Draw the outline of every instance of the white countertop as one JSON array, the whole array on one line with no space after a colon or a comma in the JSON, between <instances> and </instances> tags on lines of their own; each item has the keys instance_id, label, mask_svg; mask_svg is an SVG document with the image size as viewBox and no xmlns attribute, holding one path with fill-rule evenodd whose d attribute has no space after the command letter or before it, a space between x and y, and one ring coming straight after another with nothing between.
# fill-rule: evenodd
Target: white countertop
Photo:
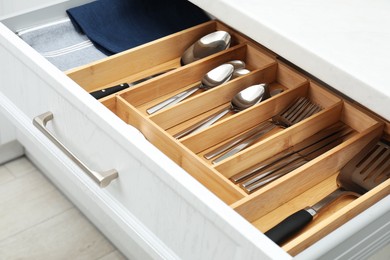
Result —
<instances>
[{"instance_id":1,"label":"white countertop","mask_svg":"<svg viewBox=\"0 0 390 260\"><path fill-rule=\"evenodd\" d=\"M382 116L390 120L390 1L385 0L276 0L190 0L220 20L235 28L326 83Z\"/></svg>"}]
</instances>

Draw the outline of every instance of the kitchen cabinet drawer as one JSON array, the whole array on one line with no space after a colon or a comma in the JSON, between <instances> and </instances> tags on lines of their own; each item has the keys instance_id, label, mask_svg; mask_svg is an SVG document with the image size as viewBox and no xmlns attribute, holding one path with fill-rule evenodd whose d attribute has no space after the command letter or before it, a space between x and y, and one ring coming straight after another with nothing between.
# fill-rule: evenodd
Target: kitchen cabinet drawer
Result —
<instances>
[{"instance_id":1,"label":"kitchen cabinet drawer","mask_svg":"<svg viewBox=\"0 0 390 260\"><path fill-rule=\"evenodd\" d=\"M177 60L184 50L171 43L178 37L182 39L190 38L189 42L193 42L193 31L201 30L203 35L210 33L209 28L213 24L213 30L221 30L225 25L218 22L211 22L154 42L150 45L129 51L111 59L69 72L68 76L90 91L127 81L125 77L112 72L112 66L130 67L121 61L138 61L138 57L158 64L166 64L166 59L157 59L149 48L164 49L166 55L171 57L175 70L100 101L127 123L135 126L145 134L146 138L195 178L260 230L264 232L288 215L310 203L313 204L326 194L337 188L335 177L343 165L376 136L381 135L383 128L383 121L364 111L316 83L309 77L303 75L281 62L263 48L248 39L241 39L226 51L181 68ZM231 177L283 151L287 147L292 146L336 123L341 123L353 129L354 134L332 149L267 186L247 194L231 181ZM321 112L305 120L283 130L279 130L261 140L256 144L227 159L215 164L204 158L204 154L237 135L250 129L272 117L296 98L305 96L322 107ZM209 115L213 112L229 105L229 101L235 93L248 86L260 83L268 83L270 89L283 88L283 92L244 111L229 115L220 122L202 131L179 139L173 138L180 130ZM372 190L372 198L367 194L354 201L348 199L333 207L340 209L319 220L309 229L282 246L290 254L296 255L318 239L344 223L348 212L361 212L370 201L379 194L380 198L386 196L389 188L387 183L376 191ZM146 109L177 93L196 84L207 71L225 62L242 59L252 72L215 88L200 93L176 105L150 115ZM231 33L234 39L241 34L227 28L223 28ZM158 68L164 71L170 67ZM127 73L135 75L137 71ZM102 82L100 87L96 82Z\"/></svg>"},{"instance_id":2,"label":"kitchen cabinet drawer","mask_svg":"<svg viewBox=\"0 0 390 260\"><path fill-rule=\"evenodd\" d=\"M5 20L0 26L1 62L1 110L14 112L7 114L25 134L24 144L32 149L37 145L44 145L37 160L40 165L45 165L44 155L54 161L48 164L61 169L62 176L48 173L102 230L129 256L143 257L146 252L155 258L209 259L213 258L286 259L305 251L311 251L310 246L389 194L389 180L357 199L347 199L339 202L321 218L280 248L261 233L295 210L317 201L326 193L336 188L335 177L342 166L362 148L385 130L387 139L390 125L382 119L337 95L311 78L279 60L276 55L220 22L212 21L88 65L63 73L56 69L17 37L6 25L15 30L29 20L33 13ZM304 140L337 123L345 125L353 131L341 143L274 182L249 194L230 181L230 177ZM320 112L286 129L276 129L252 146L229 158L216 164L203 158L204 153L267 120L294 101L298 97L307 97L322 108ZM197 82L203 74L215 66L233 59L244 59L251 73L210 90L197 94L177 105L152 115L146 113L147 108ZM211 127L178 140L172 136L197 120L227 105L234 94L246 86L266 82L272 88L282 88L283 92L237 114L230 114ZM48 130L52 133L85 164L96 171L116 170L119 176L102 190L32 126L32 119L48 111L55 117L47 123ZM233 35L233 44L229 49L185 66L179 66L179 56L187 46L202 35L220 29L227 30ZM165 74L98 101L86 93L124 82L130 82L167 69L174 69ZM135 240L142 249L139 254L129 251L130 240Z\"/></svg>"}]
</instances>

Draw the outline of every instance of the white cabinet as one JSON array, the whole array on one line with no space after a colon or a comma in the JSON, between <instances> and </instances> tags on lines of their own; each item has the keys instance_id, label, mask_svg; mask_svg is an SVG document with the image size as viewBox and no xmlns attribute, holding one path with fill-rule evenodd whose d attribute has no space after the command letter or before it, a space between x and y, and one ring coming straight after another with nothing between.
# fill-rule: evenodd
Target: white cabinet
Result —
<instances>
[{"instance_id":1,"label":"white cabinet","mask_svg":"<svg viewBox=\"0 0 390 260\"><path fill-rule=\"evenodd\" d=\"M15 139L15 127L5 118L3 114L0 114L0 145L3 144L4 144Z\"/></svg>"},{"instance_id":2,"label":"white cabinet","mask_svg":"<svg viewBox=\"0 0 390 260\"><path fill-rule=\"evenodd\" d=\"M24 150L22 146L16 140L16 129L14 125L1 113L0 114L0 164L1 164L8 161L20 156L24 153Z\"/></svg>"},{"instance_id":3,"label":"white cabinet","mask_svg":"<svg viewBox=\"0 0 390 260\"><path fill-rule=\"evenodd\" d=\"M172 259L291 259L292 257L271 241L230 207L223 202L143 137L138 131L128 125L88 94L77 84L42 57L12 32L16 29L26 27L30 21L39 22L33 12L5 19L0 27L0 110L17 129L16 139L26 148L27 154L47 175L102 231L127 256L139 259L153 258ZM39 130L32 123L34 118L50 111L54 117L46 123L47 130L57 138L79 160L89 169L99 172L114 170L118 172L118 176L106 188L101 188L70 158ZM52 13L55 18L69 6L78 5L82 1L58 1L64 3L41 9L48 15L41 19L47 21ZM314 254L320 248L324 257L333 250L320 241L317 245L310 247L302 252L303 256ZM366 226L389 210L388 198L382 202L382 211L375 212L374 217L370 218L368 213L360 225ZM324 239L345 243L346 238L336 234L331 234ZM341 227L351 236L359 231ZM2 4L10 2L2 0Z\"/></svg>"}]
</instances>

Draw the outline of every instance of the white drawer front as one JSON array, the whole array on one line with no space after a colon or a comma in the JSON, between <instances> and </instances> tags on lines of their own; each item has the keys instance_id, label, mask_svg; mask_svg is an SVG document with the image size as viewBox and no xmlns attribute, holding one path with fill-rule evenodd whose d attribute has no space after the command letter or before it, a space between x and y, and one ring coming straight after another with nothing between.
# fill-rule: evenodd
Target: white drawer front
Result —
<instances>
[{"instance_id":1,"label":"white drawer front","mask_svg":"<svg viewBox=\"0 0 390 260\"><path fill-rule=\"evenodd\" d=\"M2 164L6 162L16 158L22 155L23 155L24 151L23 147L15 140L16 138L16 130L15 128L9 120L0 112L0 164Z\"/></svg>"},{"instance_id":2,"label":"white drawer front","mask_svg":"<svg viewBox=\"0 0 390 260\"><path fill-rule=\"evenodd\" d=\"M15 129L11 123L3 116L5 115L0 114L0 145L4 144L11 141L15 139Z\"/></svg>"},{"instance_id":3,"label":"white drawer front","mask_svg":"<svg viewBox=\"0 0 390 260\"><path fill-rule=\"evenodd\" d=\"M8 111L14 110L14 118L21 122L18 127L29 128L24 130L40 140L46 140L30 123L34 117L48 111L53 113L54 119L48 123L48 129L82 161L92 169L102 171L114 168L119 172L119 178L115 180L105 189L100 189L78 167L73 167L71 172L67 169L67 178L73 178L79 185L77 200L83 201L83 196L93 200L96 204L110 201L115 204L108 210L121 209L124 213L117 213L113 223L121 222L130 225L131 221L122 218L133 218L142 224L137 226L145 233L151 232L153 240L143 243L147 250L159 250L154 246L147 248L147 244L160 243L166 251L150 253L154 256L176 256L187 259L236 258L268 258L272 257L290 258L285 252L273 244L260 233L160 152L135 131L131 131L127 125L87 94L72 81L41 57L4 26L0 24L0 68L2 72L0 78L0 92L3 102L3 108L8 105ZM58 160L57 166L72 164L60 151L47 141L47 145L50 149L51 158L37 158L43 166L46 160ZM56 180L62 179L55 173L51 173ZM84 205L88 211L94 208ZM74 187L67 187L71 192ZM143 240L151 239L144 236ZM135 232L134 227L128 227Z\"/></svg>"}]
</instances>

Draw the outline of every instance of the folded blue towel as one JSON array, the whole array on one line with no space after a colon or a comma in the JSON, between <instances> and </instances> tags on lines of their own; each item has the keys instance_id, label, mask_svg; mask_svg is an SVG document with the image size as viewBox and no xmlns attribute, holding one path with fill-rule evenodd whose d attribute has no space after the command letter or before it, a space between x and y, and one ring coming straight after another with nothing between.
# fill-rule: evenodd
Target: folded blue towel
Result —
<instances>
[{"instance_id":1,"label":"folded blue towel","mask_svg":"<svg viewBox=\"0 0 390 260\"><path fill-rule=\"evenodd\" d=\"M97 48L107 55L111 55L148 42L210 20L208 16L199 8L186 0L99 0L67 10L69 16L76 28L77 28L87 35Z\"/></svg>"}]
</instances>

